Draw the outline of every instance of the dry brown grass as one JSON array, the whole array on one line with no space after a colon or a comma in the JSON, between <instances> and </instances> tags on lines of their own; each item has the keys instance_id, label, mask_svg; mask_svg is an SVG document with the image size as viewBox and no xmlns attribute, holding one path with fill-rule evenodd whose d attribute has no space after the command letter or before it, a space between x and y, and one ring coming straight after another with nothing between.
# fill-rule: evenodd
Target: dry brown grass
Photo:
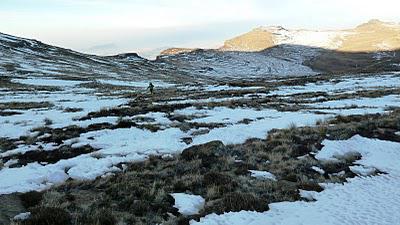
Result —
<instances>
[{"instance_id":1,"label":"dry brown grass","mask_svg":"<svg viewBox=\"0 0 400 225\"><path fill-rule=\"evenodd\" d=\"M268 31L264 30L260 28L258 28L249 32L234 38L226 41L221 49L221 50L228 51L261 51L270 47L274 46L274 38L272 33Z\"/></svg>"},{"instance_id":2,"label":"dry brown grass","mask_svg":"<svg viewBox=\"0 0 400 225\"><path fill-rule=\"evenodd\" d=\"M351 34L345 36L343 42L341 46L338 50L348 52L372 52L386 50L391 51L395 50L400 49L400 25L390 25L386 23L376 20L372 20L367 23L361 25L349 31Z\"/></svg>"}]
</instances>

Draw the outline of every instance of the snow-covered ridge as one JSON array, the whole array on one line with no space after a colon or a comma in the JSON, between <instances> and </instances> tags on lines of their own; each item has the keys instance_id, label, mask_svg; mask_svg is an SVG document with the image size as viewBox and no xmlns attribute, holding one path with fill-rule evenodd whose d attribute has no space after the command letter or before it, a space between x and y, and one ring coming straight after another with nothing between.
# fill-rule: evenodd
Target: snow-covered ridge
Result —
<instances>
[{"instance_id":1,"label":"snow-covered ridge","mask_svg":"<svg viewBox=\"0 0 400 225\"><path fill-rule=\"evenodd\" d=\"M261 26L243 35L234 38L228 41L231 49L235 49L241 51L255 51L254 47L260 48L260 42L257 47L251 43L258 40L267 40L264 44L265 49L281 45L296 45L301 46L323 48L323 49L334 50L340 49L347 41L351 42L355 38L362 37L361 41L374 41L381 40L382 44L376 43L376 50L398 49L400 46L395 46L396 44L392 39L394 34L400 35L400 24L387 22L383 22L378 20L372 20L368 22L351 29L335 30L321 30L299 29L287 29L281 26ZM386 40L391 43L391 45L385 44ZM352 39L347 39L348 36L353 36ZM384 33L387 31L391 31L394 33ZM381 36L383 32L385 36ZM230 41L235 39L235 42ZM238 46L231 46L236 44ZM363 49L357 49L361 51Z\"/></svg>"},{"instance_id":2,"label":"snow-covered ridge","mask_svg":"<svg viewBox=\"0 0 400 225\"><path fill-rule=\"evenodd\" d=\"M141 78L148 76L159 79L172 68L166 64L156 63L142 58L135 53L129 53L112 56L99 56L86 54L63 48L49 45L36 40L22 38L6 34L0 33L0 74L9 76L25 78L25 76L42 76L46 77L55 76L65 77L96 78Z\"/></svg>"},{"instance_id":3,"label":"snow-covered ridge","mask_svg":"<svg viewBox=\"0 0 400 225\"><path fill-rule=\"evenodd\" d=\"M275 45L281 45L285 44L298 45L323 48L328 49L337 49L342 45L343 37L351 33L347 31L323 30L311 30L301 29L289 30L281 27L271 26L258 28L272 33Z\"/></svg>"}]
</instances>

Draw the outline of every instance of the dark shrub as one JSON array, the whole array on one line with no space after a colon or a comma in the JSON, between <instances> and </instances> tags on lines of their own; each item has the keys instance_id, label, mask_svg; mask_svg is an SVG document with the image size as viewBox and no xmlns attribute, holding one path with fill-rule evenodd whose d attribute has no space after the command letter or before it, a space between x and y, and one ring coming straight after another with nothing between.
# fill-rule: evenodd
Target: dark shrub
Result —
<instances>
[{"instance_id":1,"label":"dark shrub","mask_svg":"<svg viewBox=\"0 0 400 225\"><path fill-rule=\"evenodd\" d=\"M131 210L130 210L133 214L137 216L141 216L141 217L146 215L150 210L150 205L151 203L147 201L137 200L131 206Z\"/></svg>"},{"instance_id":2,"label":"dark shrub","mask_svg":"<svg viewBox=\"0 0 400 225\"><path fill-rule=\"evenodd\" d=\"M177 223L177 225L189 225L190 223L190 218L183 217L179 217Z\"/></svg>"},{"instance_id":3,"label":"dark shrub","mask_svg":"<svg viewBox=\"0 0 400 225\"><path fill-rule=\"evenodd\" d=\"M297 182L298 180L298 178L296 174L294 173L291 173L287 174L287 175L283 177L283 181L284 180L292 182Z\"/></svg>"},{"instance_id":4,"label":"dark shrub","mask_svg":"<svg viewBox=\"0 0 400 225\"><path fill-rule=\"evenodd\" d=\"M59 208L44 207L41 207L31 210L31 215L28 220L22 221L22 225L71 225L71 217L69 213L64 210Z\"/></svg>"},{"instance_id":5,"label":"dark shrub","mask_svg":"<svg viewBox=\"0 0 400 225\"><path fill-rule=\"evenodd\" d=\"M41 201L43 198L43 193L35 191L31 191L31 192L24 193L20 195L20 198L24 207L27 209L38 205Z\"/></svg>"},{"instance_id":6,"label":"dark shrub","mask_svg":"<svg viewBox=\"0 0 400 225\"><path fill-rule=\"evenodd\" d=\"M253 167L253 166L246 163L240 162L241 163L236 163L236 168L234 172L237 175L248 175L250 173L249 170L254 168Z\"/></svg>"},{"instance_id":7,"label":"dark shrub","mask_svg":"<svg viewBox=\"0 0 400 225\"><path fill-rule=\"evenodd\" d=\"M108 210L102 210L98 212L96 216L96 220L95 224L98 225L114 225L118 222L117 221L113 214Z\"/></svg>"}]
</instances>

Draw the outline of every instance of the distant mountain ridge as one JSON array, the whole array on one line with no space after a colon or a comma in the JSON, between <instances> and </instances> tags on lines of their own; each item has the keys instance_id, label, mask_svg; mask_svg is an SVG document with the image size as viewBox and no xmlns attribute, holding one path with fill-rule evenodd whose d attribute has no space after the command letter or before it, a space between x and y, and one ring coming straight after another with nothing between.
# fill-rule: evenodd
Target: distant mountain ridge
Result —
<instances>
[{"instance_id":1,"label":"distant mountain ridge","mask_svg":"<svg viewBox=\"0 0 400 225\"><path fill-rule=\"evenodd\" d=\"M220 50L227 51L259 51L279 45L285 44L300 45L323 48L342 51L357 52L369 52L387 50L393 50L400 49L400 24L384 22L377 20L371 20L368 22L360 25L353 29L339 30L317 30L297 29L291 30L280 27L259 27L247 33L226 41L224 45Z\"/></svg>"},{"instance_id":2,"label":"distant mountain ridge","mask_svg":"<svg viewBox=\"0 0 400 225\"><path fill-rule=\"evenodd\" d=\"M390 51L400 49L400 24L385 22L379 20L373 19L354 28L342 30L319 30L297 29L289 29L279 26L264 26L256 28L246 33L225 41L224 45L217 50L226 51L242 51L253 52L260 51L280 45L298 45L322 48L333 50L353 52L361 52ZM161 55L177 54L194 50L197 48L171 48L163 51Z\"/></svg>"},{"instance_id":3,"label":"distant mountain ridge","mask_svg":"<svg viewBox=\"0 0 400 225\"><path fill-rule=\"evenodd\" d=\"M180 67L213 77L218 76L250 77L257 76L278 75L282 76L309 75L319 73L373 72L380 71L391 71L400 69L400 24L383 22L378 20L371 20L352 29L340 30L323 30L287 29L280 26L268 26L255 28L249 32L228 40L219 49L190 49L174 48L163 51L157 59Z\"/></svg>"},{"instance_id":4,"label":"distant mountain ridge","mask_svg":"<svg viewBox=\"0 0 400 225\"><path fill-rule=\"evenodd\" d=\"M86 54L63 48L49 45L39 41L17 37L0 33L0 74L12 77L47 76L58 76L83 79L94 79L111 77L123 80L140 80L144 78L162 80L185 80L247 78L274 76L299 76L323 73L362 73L388 71L400 71L400 25L396 23L388 23L376 20L372 20L353 29L316 31L310 30L292 30L274 26L257 28L247 33L226 41L224 45L217 49L181 48L172 48L164 51L154 60L149 60L141 57L135 53L129 53L112 56L101 56Z\"/></svg>"},{"instance_id":5,"label":"distant mountain ridge","mask_svg":"<svg viewBox=\"0 0 400 225\"><path fill-rule=\"evenodd\" d=\"M0 75L20 76L24 77L29 76L46 76L71 77L83 79L104 78L111 77L121 79L143 79L143 77L156 79L169 78L171 74L175 75L177 69L166 64L159 64L141 57L135 53L128 53L111 56L101 56L86 54L63 48L49 45L36 40L17 37L11 35L0 33Z\"/></svg>"}]
</instances>

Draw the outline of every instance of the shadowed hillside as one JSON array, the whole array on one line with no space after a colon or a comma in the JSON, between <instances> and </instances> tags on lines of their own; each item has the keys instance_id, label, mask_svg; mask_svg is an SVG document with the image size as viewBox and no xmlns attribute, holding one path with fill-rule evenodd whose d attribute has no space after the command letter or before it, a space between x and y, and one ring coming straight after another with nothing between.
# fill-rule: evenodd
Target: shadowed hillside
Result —
<instances>
[{"instance_id":1,"label":"shadowed hillside","mask_svg":"<svg viewBox=\"0 0 400 225\"><path fill-rule=\"evenodd\" d=\"M347 52L307 46L286 44L272 47L261 51L230 51L208 50L201 49L189 52L183 52L178 54L159 56L156 61L171 64L185 71L190 71L194 74L204 75L215 78L229 77L233 77L237 78L242 77L293 76L310 75L320 73L342 73L349 72L360 73L390 71L396 71L400 70L400 54L398 50L392 51L364 52Z\"/></svg>"}]
</instances>

